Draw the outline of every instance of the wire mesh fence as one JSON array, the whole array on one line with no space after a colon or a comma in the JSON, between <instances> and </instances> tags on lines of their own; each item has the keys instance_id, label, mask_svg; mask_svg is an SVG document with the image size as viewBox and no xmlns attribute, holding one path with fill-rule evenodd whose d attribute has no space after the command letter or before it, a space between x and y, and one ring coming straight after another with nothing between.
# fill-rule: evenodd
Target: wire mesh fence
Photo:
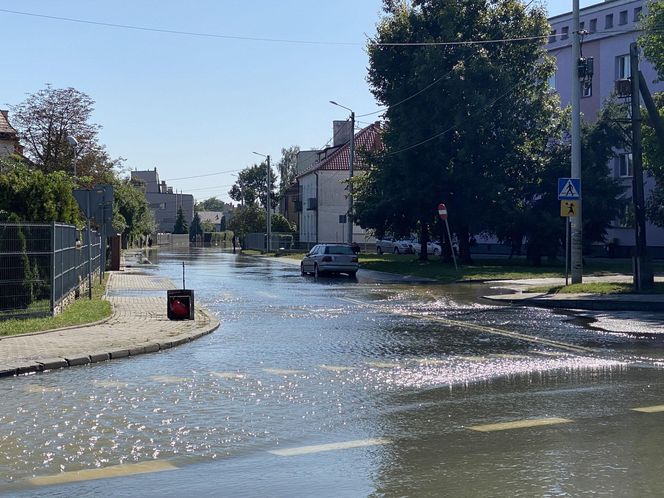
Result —
<instances>
[{"instance_id":1,"label":"wire mesh fence","mask_svg":"<svg viewBox=\"0 0 664 498\"><path fill-rule=\"evenodd\" d=\"M101 242L96 232L92 232L92 243L88 254L87 231L80 231L74 226L56 223L48 224L10 224L2 223L0 227L0 319L50 315L56 313L62 306L63 302L87 285L88 272L99 272L101 267Z\"/></svg>"}]
</instances>

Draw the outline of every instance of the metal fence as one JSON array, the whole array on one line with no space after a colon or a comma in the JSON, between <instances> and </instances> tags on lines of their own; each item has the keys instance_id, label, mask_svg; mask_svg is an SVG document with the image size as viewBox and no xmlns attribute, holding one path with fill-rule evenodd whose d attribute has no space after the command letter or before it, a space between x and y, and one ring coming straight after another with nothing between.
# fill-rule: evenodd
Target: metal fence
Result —
<instances>
[{"instance_id":1,"label":"metal fence","mask_svg":"<svg viewBox=\"0 0 664 498\"><path fill-rule=\"evenodd\" d=\"M48 224L10 224L0 223L0 319L56 314L65 300L87 286L87 277L90 266L89 261L87 234L85 230L79 231L75 226L56 223ZM92 262L91 273L99 273L102 261L101 252L101 240L93 230L91 250Z\"/></svg>"}]
</instances>

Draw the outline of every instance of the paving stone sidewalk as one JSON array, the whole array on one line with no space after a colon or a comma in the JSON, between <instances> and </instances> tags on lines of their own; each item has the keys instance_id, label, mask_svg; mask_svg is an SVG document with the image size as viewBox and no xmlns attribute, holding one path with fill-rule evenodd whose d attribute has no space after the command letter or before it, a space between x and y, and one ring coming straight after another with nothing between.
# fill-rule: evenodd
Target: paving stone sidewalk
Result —
<instances>
[{"instance_id":1,"label":"paving stone sidewalk","mask_svg":"<svg viewBox=\"0 0 664 498\"><path fill-rule=\"evenodd\" d=\"M112 316L104 322L92 325L0 338L0 376L14 375L79 365L153 352L183 344L214 331L219 325L219 321L200 306L196 305L195 320L173 321L166 319L166 290L176 288L170 280L155 276L142 274L134 269L111 273L107 287L108 298L113 307ZM164 291L162 296L154 294Z\"/></svg>"}]
</instances>

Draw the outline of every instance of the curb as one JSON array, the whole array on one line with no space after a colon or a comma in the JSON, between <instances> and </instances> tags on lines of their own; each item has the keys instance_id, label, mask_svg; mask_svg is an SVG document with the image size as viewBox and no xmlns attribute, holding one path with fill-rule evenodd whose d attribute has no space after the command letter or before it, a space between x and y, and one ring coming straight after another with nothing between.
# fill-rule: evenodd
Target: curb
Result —
<instances>
[{"instance_id":1,"label":"curb","mask_svg":"<svg viewBox=\"0 0 664 498\"><path fill-rule=\"evenodd\" d=\"M4 377L43 372L57 369L84 365L156 352L172 348L195 340L211 333L219 328L220 322L204 310L198 310L212 322L203 328L182 337L162 342L150 342L145 345L105 352L98 351L87 354L61 358L40 358L22 363L0 366L0 377Z\"/></svg>"},{"instance_id":2,"label":"curb","mask_svg":"<svg viewBox=\"0 0 664 498\"><path fill-rule=\"evenodd\" d=\"M511 297L508 295L499 295L495 296L483 296L481 297L494 303L499 303L523 306L530 306L553 309L571 309L597 311L637 311L664 312L664 302L655 301L633 300L625 300L597 297L599 296L558 299L543 297L540 295L529 297Z\"/></svg>"}]
</instances>

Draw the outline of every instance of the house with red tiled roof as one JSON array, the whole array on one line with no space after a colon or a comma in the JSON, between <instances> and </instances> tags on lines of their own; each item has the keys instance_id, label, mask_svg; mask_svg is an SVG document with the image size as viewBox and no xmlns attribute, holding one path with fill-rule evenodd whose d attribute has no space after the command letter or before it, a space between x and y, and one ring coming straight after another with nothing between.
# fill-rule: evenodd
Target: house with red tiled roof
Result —
<instances>
[{"instance_id":1,"label":"house with red tiled roof","mask_svg":"<svg viewBox=\"0 0 664 498\"><path fill-rule=\"evenodd\" d=\"M9 112L6 110L0 110L0 157L5 157L14 154L22 155L23 149L19 142L17 131L13 128L9 122Z\"/></svg>"},{"instance_id":2,"label":"house with red tiled roof","mask_svg":"<svg viewBox=\"0 0 664 498\"><path fill-rule=\"evenodd\" d=\"M349 177L350 143L350 122L335 122L333 146L317 152L317 160L310 164L307 169L299 173L297 177L301 210L298 225L300 242L309 245L327 242L347 242L347 229L348 194L347 185ZM364 174L366 167L362 159L362 151L377 150L380 146L380 124L376 122L360 130L355 135L354 175ZM374 241L361 227L353 225L353 241L361 244Z\"/></svg>"}]
</instances>

